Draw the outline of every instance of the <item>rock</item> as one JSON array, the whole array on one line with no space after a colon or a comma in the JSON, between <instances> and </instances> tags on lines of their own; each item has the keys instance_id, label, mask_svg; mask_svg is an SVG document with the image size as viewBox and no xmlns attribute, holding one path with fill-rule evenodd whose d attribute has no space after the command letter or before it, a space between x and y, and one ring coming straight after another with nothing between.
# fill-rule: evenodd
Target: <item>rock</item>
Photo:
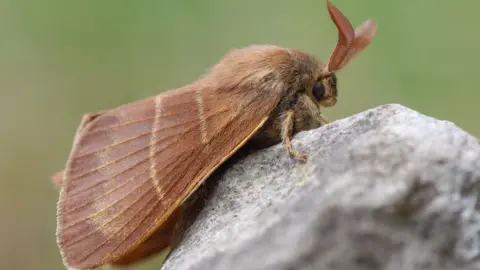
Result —
<instances>
[{"instance_id":1,"label":"rock","mask_svg":"<svg viewBox=\"0 0 480 270\"><path fill-rule=\"evenodd\" d=\"M226 164L227 169L214 174L206 183L211 187L202 209L195 218L178 247L172 253L161 269L166 270L303 269L384 270L417 269L480 269L480 200L480 145L478 140L450 122L437 120L397 104L389 104L372 109L295 136L293 143L298 150L309 153L309 160L305 165L291 160L280 144L255 152Z\"/></svg>"}]
</instances>

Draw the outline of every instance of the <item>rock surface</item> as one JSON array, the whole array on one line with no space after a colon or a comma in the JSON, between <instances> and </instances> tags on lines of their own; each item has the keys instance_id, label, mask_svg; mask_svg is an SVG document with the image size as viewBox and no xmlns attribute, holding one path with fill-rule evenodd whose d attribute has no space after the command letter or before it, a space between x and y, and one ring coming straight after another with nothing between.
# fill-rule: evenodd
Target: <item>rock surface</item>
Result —
<instances>
[{"instance_id":1,"label":"rock surface","mask_svg":"<svg viewBox=\"0 0 480 270\"><path fill-rule=\"evenodd\" d=\"M162 267L163 270L216 269L220 270L249 269L340 269L344 270L457 269L480 269L480 146L479 141L450 122L437 120L397 104L389 104L372 109L295 136L293 143L298 150L309 153L309 161L303 165L291 159L280 145L256 152L228 164L228 169L213 175L206 183L213 187L202 209L180 243Z\"/></svg>"}]
</instances>

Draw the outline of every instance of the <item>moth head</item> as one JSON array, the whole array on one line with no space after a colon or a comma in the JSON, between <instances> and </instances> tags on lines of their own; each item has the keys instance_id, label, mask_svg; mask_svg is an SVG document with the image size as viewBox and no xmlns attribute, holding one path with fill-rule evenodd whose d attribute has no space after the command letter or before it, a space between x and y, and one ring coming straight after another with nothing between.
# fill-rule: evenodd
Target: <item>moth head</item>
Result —
<instances>
[{"instance_id":1,"label":"moth head","mask_svg":"<svg viewBox=\"0 0 480 270\"><path fill-rule=\"evenodd\" d=\"M318 68L316 74L312 75L313 81L310 90L310 96L315 103L327 107L334 106L337 101L338 92L337 87L337 78L335 73L347 66L360 52L367 48L376 33L376 24L374 20L366 20L358 27L354 29L349 20L328 0L326 2L328 11L333 22L337 28L338 32L338 38L336 46L330 56L327 64Z\"/></svg>"},{"instance_id":2,"label":"moth head","mask_svg":"<svg viewBox=\"0 0 480 270\"><path fill-rule=\"evenodd\" d=\"M313 82L307 93L310 97L318 106L329 107L336 105L338 95L337 84L337 78L335 73L331 73L325 74L320 73Z\"/></svg>"}]
</instances>

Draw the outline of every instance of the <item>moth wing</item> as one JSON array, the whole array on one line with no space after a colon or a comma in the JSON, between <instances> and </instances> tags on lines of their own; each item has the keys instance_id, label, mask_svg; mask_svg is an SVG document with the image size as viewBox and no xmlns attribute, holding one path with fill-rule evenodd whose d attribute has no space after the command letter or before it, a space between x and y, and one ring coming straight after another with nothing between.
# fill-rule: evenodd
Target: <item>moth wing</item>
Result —
<instances>
[{"instance_id":1,"label":"moth wing","mask_svg":"<svg viewBox=\"0 0 480 270\"><path fill-rule=\"evenodd\" d=\"M101 112L97 112L99 113L88 113L84 115L77 129L75 136L75 138L77 138L79 134L88 123L89 123L101 114L103 113ZM64 174L64 170L57 172L51 177L51 180L56 188L61 188L61 187L63 183Z\"/></svg>"},{"instance_id":2,"label":"moth wing","mask_svg":"<svg viewBox=\"0 0 480 270\"><path fill-rule=\"evenodd\" d=\"M167 220L160 225L147 239L134 249L122 256L116 261L109 262L110 265L115 266L121 266L119 268L123 266L128 266L162 252L168 253L170 250L173 238L178 231L179 226L176 223L185 221L183 219L184 207L180 206L169 216ZM182 228L183 224L182 222L179 227Z\"/></svg>"},{"instance_id":3,"label":"moth wing","mask_svg":"<svg viewBox=\"0 0 480 270\"><path fill-rule=\"evenodd\" d=\"M269 114L278 103L279 97L262 98L253 93L246 95L235 95L210 89L194 89L192 85L172 92L168 92L105 112L90 120L78 131L64 172L57 213L57 240L65 265L76 268L91 268L117 260L140 245L165 222L171 213L223 162L245 143L265 122Z\"/></svg>"}]
</instances>

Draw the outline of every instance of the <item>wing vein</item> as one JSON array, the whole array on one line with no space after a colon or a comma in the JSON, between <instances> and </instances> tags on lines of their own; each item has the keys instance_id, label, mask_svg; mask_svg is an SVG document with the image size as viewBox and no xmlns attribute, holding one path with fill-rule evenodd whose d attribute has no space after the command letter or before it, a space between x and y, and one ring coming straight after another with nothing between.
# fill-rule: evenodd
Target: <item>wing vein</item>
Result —
<instances>
[{"instance_id":1,"label":"wing vein","mask_svg":"<svg viewBox=\"0 0 480 270\"><path fill-rule=\"evenodd\" d=\"M78 210L89 205L93 204L94 202L99 200L103 198L117 190L122 187L134 180L141 175L147 173L148 169L147 169L137 174L126 181L122 183L114 188L108 191L104 194L100 196L81 205L77 205L76 207L64 212L66 214L68 214Z\"/></svg>"},{"instance_id":2,"label":"wing vein","mask_svg":"<svg viewBox=\"0 0 480 270\"><path fill-rule=\"evenodd\" d=\"M137 216L133 215L125 224L124 226L118 229L109 237L106 240L96 247L92 249L82 258L79 260L84 260L94 253L96 251L103 246L115 236L129 223ZM142 222L146 219L153 210L156 207L151 207L151 208L142 220ZM155 206L161 201L159 200L158 199L155 203ZM155 197L152 197L147 203L151 202ZM105 258L101 260L103 261L106 259ZM138 227L138 224L137 226L134 227Z\"/></svg>"},{"instance_id":3,"label":"wing vein","mask_svg":"<svg viewBox=\"0 0 480 270\"><path fill-rule=\"evenodd\" d=\"M150 146L151 145L147 145L118 158L109 162L84 173L73 178L69 181L74 181L86 176L99 170L105 168L110 165L114 164L122 160L149 148ZM195 127L198 127L198 125L194 125L189 128L184 132L181 135L185 136L187 133L192 132ZM180 137L177 133L172 135L164 137L166 138L175 137L175 136ZM178 138L177 142L181 139L179 138ZM158 142L163 142L163 139L160 141Z\"/></svg>"},{"instance_id":4,"label":"wing vein","mask_svg":"<svg viewBox=\"0 0 480 270\"><path fill-rule=\"evenodd\" d=\"M79 195L79 194L97 186L107 181L113 180L121 175L126 172L134 168L139 165L148 161L148 159L142 159L142 160L136 163L129 167L128 167L114 175L108 178L106 178L100 181L98 181L94 184L88 187L68 195L73 196ZM171 145L173 143L169 144L162 148L157 151L156 154L160 153ZM167 165L172 163L173 162L168 162ZM146 148L142 149L146 151ZM184 151L180 153L184 153L186 151Z\"/></svg>"},{"instance_id":5,"label":"wing vein","mask_svg":"<svg viewBox=\"0 0 480 270\"><path fill-rule=\"evenodd\" d=\"M127 184L128 182L132 181L142 174L147 173L149 169L147 169L131 178L120 185L108 191L104 194L82 205L78 206L73 209L69 209L69 210L65 212L67 214L92 204L96 201L100 200L101 199L109 194L113 193L116 190ZM177 161L181 156L183 154L189 151L189 149L187 149L183 151L173 159L172 159L167 163L163 166L168 168L165 175L169 174L169 173L175 169L175 167L169 166L171 164L177 162ZM147 162L147 160L146 159L141 162ZM159 153L162 149L160 150L155 153Z\"/></svg>"},{"instance_id":6,"label":"wing vein","mask_svg":"<svg viewBox=\"0 0 480 270\"><path fill-rule=\"evenodd\" d=\"M87 153L85 153L81 155L76 156L76 158L83 158L90 155L98 153L98 152L107 150L119 145L121 145L130 141L158 132L163 130L164 129L173 128L186 124L189 124L197 121L197 119L193 119L193 120L179 124L174 125L165 127L163 127L163 129L156 130L151 131L143 133L133 137L131 137L122 141L111 144L106 146L102 148L99 148ZM168 136L166 137L170 137L172 136Z\"/></svg>"},{"instance_id":7,"label":"wing vein","mask_svg":"<svg viewBox=\"0 0 480 270\"><path fill-rule=\"evenodd\" d=\"M118 128L124 127L135 124L143 122L155 120L157 118L167 117L172 116L183 114L186 112L184 111L179 111L175 113L163 114L162 116L156 117L152 117L144 118L137 120L132 121L110 126L106 128L94 129L89 132L89 134L94 134L98 132L102 132L107 131Z\"/></svg>"},{"instance_id":8,"label":"wing vein","mask_svg":"<svg viewBox=\"0 0 480 270\"><path fill-rule=\"evenodd\" d=\"M76 239L75 239L67 245L66 246L67 248L72 246L76 244L86 238L100 231L104 227L110 223L114 220L121 216L121 214L125 212L142 199L143 199L145 195L152 191L153 187L152 187L148 189L131 204L118 213L108 220L106 221L86 235L84 235ZM151 201L155 196L148 200ZM134 218L137 215L133 215Z\"/></svg>"},{"instance_id":9,"label":"wing vein","mask_svg":"<svg viewBox=\"0 0 480 270\"><path fill-rule=\"evenodd\" d=\"M81 219L66 226L63 228L67 229L94 217L105 211L118 203L122 201L128 196L130 195L139 188L143 186L144 184L149 182L149 178L148 178L141 183L127 193L125 194L121 197L102 209Z\"/></svg>"},{"instance_id":10,"label":"wing vein","mask_svg":"<svg viewBox=\"0 0 480 270\"><path fill-rule=\"evenodd\" d=\"M121 242L117 244L110 254L111 254L116 251L121 244L125 242L128 237L136 230L141 223L138 223L134 230L133 230L128 234L127 234ZM144 236L152 232L152 227L158 226L158 222L154 222L146 232L141 235L138 239L138 241L141 241L146 237ZM191 163L197 158L200 152L201 151L196 151L195 155L192 155L188 156L188 166L186 167L190 167ZM183 175L178 179L183 179L187 173L187 170L183 170ZM102 261L106 260L110 255L107 255ZM173 184L168 190L169 193L173 187ZM161 199L160 197L157 203L161 201L162 197ZM141 221L143 222L148 215ZM161 216L164 214L160 215Z\"/></svg>"}]
</instances>

